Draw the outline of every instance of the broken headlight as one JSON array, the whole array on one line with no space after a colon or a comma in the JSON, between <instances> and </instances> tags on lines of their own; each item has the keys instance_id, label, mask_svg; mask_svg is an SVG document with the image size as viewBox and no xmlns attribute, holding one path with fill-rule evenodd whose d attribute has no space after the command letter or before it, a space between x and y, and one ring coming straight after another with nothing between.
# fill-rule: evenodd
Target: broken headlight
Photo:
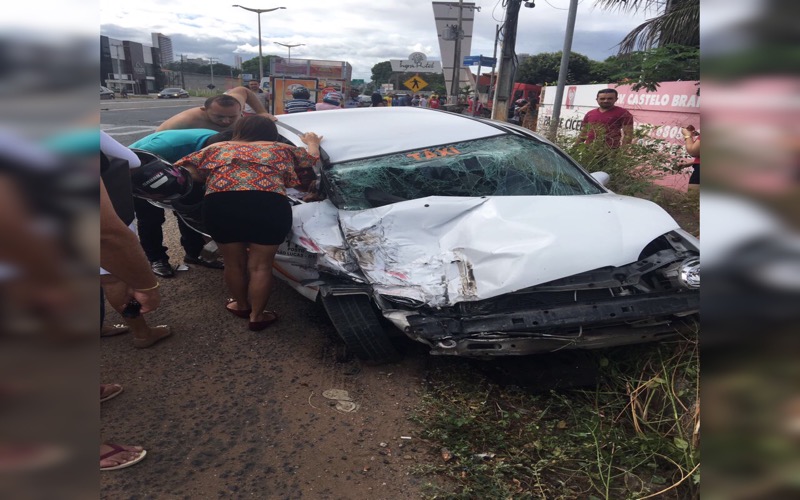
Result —
<instances>
[{"instance_id":1,"label":"broken headlight","mask_svg":"<svg viewBox=\"0 0 800 500\"><path fill-rule=\"evenodd\" d=\"M696 257L690 257L679 262L676 262L665 268L662 275L677 287L693 290L700 288L700 260Z\"/></svg>"}]
</instances>

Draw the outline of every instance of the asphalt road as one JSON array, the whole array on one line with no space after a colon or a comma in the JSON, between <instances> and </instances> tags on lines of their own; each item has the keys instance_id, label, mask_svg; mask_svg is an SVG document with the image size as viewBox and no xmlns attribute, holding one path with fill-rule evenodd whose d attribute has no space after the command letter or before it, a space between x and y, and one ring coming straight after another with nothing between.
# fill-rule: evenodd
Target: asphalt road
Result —
<instances>
[{"instance_id":1,"label":"asphalt road","mask_svg":"<svg viewBox=\"0 0 800 500\"><path fill-rule=\"evenodd\" d=\"M122 144L126 146L151 133L164 121L176 114L187 109L201 106L206 98L196 97L191 97L187 99L171 99L139 98L104 100L100 102L100 128Z\"/></svg>"}]
</instances>

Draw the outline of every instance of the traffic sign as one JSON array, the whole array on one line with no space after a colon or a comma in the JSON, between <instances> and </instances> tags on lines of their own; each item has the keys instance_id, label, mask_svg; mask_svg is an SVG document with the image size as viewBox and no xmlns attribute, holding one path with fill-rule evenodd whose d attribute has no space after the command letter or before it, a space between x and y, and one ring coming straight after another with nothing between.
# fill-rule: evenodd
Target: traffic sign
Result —
<instances>
[{"instance_id":1,"label":"traffic sign","mask_svg":"<svg viewBox=\"0 0 800 500\"><path fill-rule=\"evenodd\" d=\"M496 62L496 58L486 57L479 55L473 56L465 56L463 60L463 66L472 66L476 65L483 66L493 66Z\"/></svg>"},{"instance_id":2,"label":"traffic sign","mask_svg":"<svg viewBox=\"0 0 800 500\"><path fill-rule=\"evenodd\" d=\"M417 91L421 90L429 84L421 78L418 73L415 76L411 78L404 82L404 86L408 88L413 91Z\"/></svg>"}]
</instances>

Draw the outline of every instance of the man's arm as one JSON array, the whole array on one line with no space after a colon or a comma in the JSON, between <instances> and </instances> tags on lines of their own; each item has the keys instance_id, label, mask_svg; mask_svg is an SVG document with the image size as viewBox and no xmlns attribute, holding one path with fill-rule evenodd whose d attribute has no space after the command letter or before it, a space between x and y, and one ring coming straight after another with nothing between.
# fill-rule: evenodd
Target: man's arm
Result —
<instances>
[{"instance_id":1,"label":"man's arm","mask_svg":"<svg viewBox=\"0 0 800 500\"><path fill-rule=\"evenodd\" d=\"M117 215L101 178L100 187L100 234L101 264L103 268L133 289L131 297L137 299L142 305L142 314L154 310L158 307L160 300L160 294L158 288L158 281L152 272L148 261L136 237Z\"/></svg>"},{"instance_id":2,"label":"man's arm","mask_svg":"<svg viewBox=\"0 0 800 500\"><path fill-rule=\"evenodd\" d=\"M621 144L625 145L633 143L633 123L634 121L633 116L630 112L626 112L626 116L625 116L622 129L623 135L621 142Z\"/></svg>"},{"instance_id":3,"label":"man's arm","mask_svg":"<svg viewBox=\"0 0 800 500\"><path fill-rule=\"evenodd\" d=\"M268 113L264 106L263 102L259 99L258 95L253 92L249 89L244 87L237 87L226 92L227 94L235 97L241 101L239 102L243 104L245 103L249 105L257 115L262 115L267 117L274 121L278 120L272 114Z\"/></svg>"}]
</instances>

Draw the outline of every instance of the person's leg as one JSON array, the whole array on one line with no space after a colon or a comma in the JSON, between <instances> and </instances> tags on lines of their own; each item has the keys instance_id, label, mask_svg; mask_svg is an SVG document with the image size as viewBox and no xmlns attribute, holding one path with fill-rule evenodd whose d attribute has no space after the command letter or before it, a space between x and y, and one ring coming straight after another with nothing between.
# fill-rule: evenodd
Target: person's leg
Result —
<instances>
[{"instance_id":1,"label":"person's leg","mask_svg":"<svg viewBox=\"0 0 800 500\"><path fill-rule=\"evenodd\" d=\"M162 226L165 220L165 216L164 209L153 205L145 200L134 197L134 206L137 223L137 231L141 245L149 261L154 262L164 260L168 260L168 256L166 252L167 248L163 246L163 237Z\"/></svg>"},{"instance_id":2,"label":"person's leg","mask_svg":"<svg viewBox=\"0 0 800 500\"><path fill-rule=\"evenodd\" d=\"M198 265L214 269L224 269L224 262L214 257L207 257L202 254L203 248L210 239L204 236L190 227L182 218L175 213L181 235L180 241L185 253L184 262L190 264Z\"/></svg>"},{"instance_id":3,"label":"person's leg","mask_svg":"<svg viewBox=\"0 0 800 500\"><path fill-rule=\"evenodd\" d=\"M235 302L225 307L235 310L246 310L250 309L250 304L248 300L247 251L247 244L239 242L232 243L218 244L219 249L225 264L223 276L225 284Z\"/></svg>"},{"instance_id":4,"label":"person's leg","mask_svg":"<svg viewBox=\"0 0 800 500\"><path fill-rule=\"evenodd\" d=\"M133 336L134 347L148 347L162 339L171 335L171 330L166 324L150 328L143 316L140 315L135 318L123 318L123 321L129 326ZM106 298L111 306L120 313L125 309L126 305L127 293L128 285L112 275L101 275L101 282Z\"/></svg>"},{"instance_id":5,"label":"person's leg","mask_svg":"<svg viewBox=\"0 0 800 500\"><path fill-rule=\"evenodd\" d=\"M249 281L248 294L252 308L250 322L259 322L271 319L264 315L271 291L272 283L272 271L274 259L280 245L269 245L249 244L250 249L247 261L247 267L249 275Z\"/></svg>"},{"instance_id":6,"label":"person's leg","mask_svg":"<svg viewBox=\"0 0 800 500\"><path fill-rule=\"evenodd\" d=\"M179 217L175 215L180 233L180 242L185 252L185 255L190 258L199 258L204 245L206 243L202 235L192 229Z\"/></svg>"}]
</instances>

